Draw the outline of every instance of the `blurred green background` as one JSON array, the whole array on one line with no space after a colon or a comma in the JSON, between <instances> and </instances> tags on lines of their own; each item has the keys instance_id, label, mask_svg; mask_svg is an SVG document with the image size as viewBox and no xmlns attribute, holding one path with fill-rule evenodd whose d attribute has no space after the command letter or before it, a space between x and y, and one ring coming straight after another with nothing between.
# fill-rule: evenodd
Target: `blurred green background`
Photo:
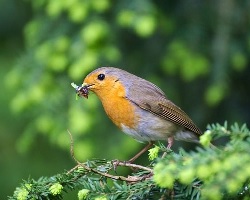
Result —
<instances>
[{"instance_id":1,"label":"blurred green background","mask_svg":"<svg viewBox=\"0 0 250 200\"><path fill-rule=\"evenodd\" d=\"M72 133L75 143L75 153L77 158L82 161L93 158L128 159L143 146L118 130L106 116L99 101L95 95L90 95L89 99L75 99L75 93L70 83L80 84L87 73L100 66L116 66L153 82L163 89L169 98L186 111L201 129L205 130L207 123L222 123L226 120L230 123L236 122L249 124L250 120L249 88L250 76L250 2L231 0L210 1L188 0L184 1L138 0L129 1L91 0L0 0L0 78L1 82L0 115L0 182L1 186L0 199L12 194L21 181L30 177L37 179L41 176L51 176L71 168L75 165L69 153L70 143L67 128ZM147 159L146 155L137 162L143 162Z\"/></svg>"}]
</instances>

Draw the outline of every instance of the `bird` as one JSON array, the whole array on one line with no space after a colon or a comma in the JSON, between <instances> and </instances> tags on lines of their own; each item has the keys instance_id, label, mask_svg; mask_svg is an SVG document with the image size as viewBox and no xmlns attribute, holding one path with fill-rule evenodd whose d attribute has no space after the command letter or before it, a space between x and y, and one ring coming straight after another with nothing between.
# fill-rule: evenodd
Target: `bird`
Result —
<instances>
[{"instance_id":1,"label":"bird","mask_svg":"<svg viewBox=\"0 0 250 200\"><path fill-rule=\"evenodd\" d=\"M146 80L119 68L111 67L100 67L91 72L84 78L82 86L75 87L77 94L88 99L89 91L95 93L100 100L107 115L115 125L128 135L140 142L149 142L140 152L127 161L131 163L133 162L153 145L155 141L166 140L168 144L167 148L171 148L173 144L174 140L183 140L185 141L199 143L199 138L202 134L201 131L183 110L172 102L158 86Z\"/></svg>"}]
</instances>

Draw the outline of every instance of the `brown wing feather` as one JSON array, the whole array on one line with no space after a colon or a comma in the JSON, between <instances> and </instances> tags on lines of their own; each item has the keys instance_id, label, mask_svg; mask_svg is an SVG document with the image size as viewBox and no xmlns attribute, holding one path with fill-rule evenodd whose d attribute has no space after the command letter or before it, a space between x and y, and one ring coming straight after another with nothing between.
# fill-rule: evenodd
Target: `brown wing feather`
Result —
<instances>
[{"instance_id":1,"label":"brown wing feather","mask_svg":"<svg viewBox=\"0 0 250 200\"><path fill-rule=\"evenodd\" d=\"M153 104L146 102L148 103L143 102L141 103L137 102L133 102L135 103L140 107L145 110L150 112L153 114L175 123L186 128L191 131L199 135L201 135L201 131L200 130L189 117L186 113L170 101L166 99L162 100L157 103L155 102L157 101L153 101Z\"/></svg>"},{"instance_id":2,"label":"brown wing feather","mask_svg":"<svg viewBox=\"0 0 250 200\"><path fill-rule=\"evenodd\" d=\"M189 130L197 134L197 135L201 135L201 131L199 129L188 116L188 115L177 106L175 104L168 100L166 96L162 90L158 87L150 82L147 81L138 77L137 78L138 80L132 84L125 81L123 82L126 84L129 84L127 88L128 88L126 98L137 105L141 108L157 116L162 117L162 118L173 122L179 125L184 127Z\"/></svg>"},{"instance_id":3,"label":"brown wing feather","mask_svg":"<svg viewBox=\"0 0 250 200\"><path fill-rule=\"evenodd\" d=\"M155 106L150 106L150 104L148 103L136 104L141 108L150 112L153 114L165 119L173 122L188 129L193 132L199 134L197 135L201 135L201 131L200 130L188 116L186 113L170 101L168 100L167 99L165 103L159 103ZM156 104L156 102L153 103Z\"/></svg>"},{"instance_id":4,"label":"brown wing feather","mask_svg":"<svg viewBox=\"0 0 250 200\"><path fill-rule=\"evenodd\" d=\"M162 104L160 103L158 104L161 109L161 112L155 113L156 114L175 123L184 127L200 135L201 135L201 131L200 130L193 122L185 112L183 111L178 107L172 103L170 102L166 103L168 104ZM152 112L153 113L154 113L153 109Z\"/></svg>"}]
</instances>

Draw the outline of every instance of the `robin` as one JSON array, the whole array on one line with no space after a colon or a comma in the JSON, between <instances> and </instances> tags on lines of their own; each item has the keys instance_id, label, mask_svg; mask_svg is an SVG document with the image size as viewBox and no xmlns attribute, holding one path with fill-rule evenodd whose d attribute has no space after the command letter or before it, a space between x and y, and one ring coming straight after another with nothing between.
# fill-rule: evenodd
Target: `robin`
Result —
<instances>
[{"instance_id":1,"label":"robin","mask_svg":"<svg viewBox=\"0 0 250 200\"><path fill-rule=\"evenodd\" d=\"M116 126L117 126L126 134L141 142L148 142L148 145L146 146L132 158L127 162L132 162L151 147L155 140L167 140L168 144L167 148L171 148L174 139L192 142L199 142L199 136L202 134L200 130L183 110L170 101L162 90L152 83L121 69L110 67L101 67L88 74L84 80L83 85L75 87L77 91L78 95L88 98L88 94L89 90L95 93L101 101L105 111L108 116Z\"/></svg>"}]
</instances>

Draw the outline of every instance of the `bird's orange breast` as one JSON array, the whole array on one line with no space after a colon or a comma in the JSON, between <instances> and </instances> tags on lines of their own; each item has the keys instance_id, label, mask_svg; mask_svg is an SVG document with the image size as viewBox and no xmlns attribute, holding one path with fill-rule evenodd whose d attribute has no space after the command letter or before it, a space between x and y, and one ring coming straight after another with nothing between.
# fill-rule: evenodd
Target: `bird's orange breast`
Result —
<instances>
[{"instance_id":1,"label":"bird's orange breast","mask_svg":"<svg viewBox=\"0 0 250 200\"><path fill-rule=\"evenodd\" d=\"M113 85L104 89L104 88L94 91L100 99L103 105L105 111L109 117L120 129L122 125L124 125L132 129L136 127L138 122L138 117L140 117L135 114L135 108L133 104L127 99L126 98L126 93L125 89L120 82L115 84L117 85Z\"/></svg>"}]
</instances>

